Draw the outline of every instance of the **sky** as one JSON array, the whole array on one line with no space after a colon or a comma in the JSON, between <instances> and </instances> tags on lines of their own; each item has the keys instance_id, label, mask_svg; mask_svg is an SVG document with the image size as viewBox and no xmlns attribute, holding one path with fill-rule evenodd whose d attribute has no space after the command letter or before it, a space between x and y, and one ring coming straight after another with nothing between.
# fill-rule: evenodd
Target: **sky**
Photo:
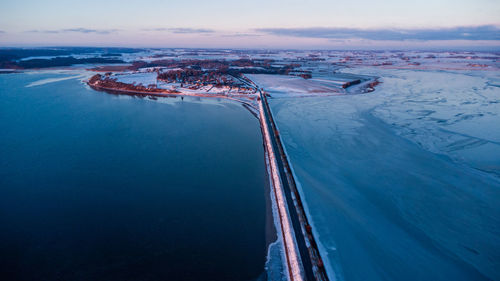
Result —
<instances>
[{"instance_id":1,"label":"sky","mask_svg":"<svg viewBox=\"0 0 500 281\"><path fill-rule=\"evenodd\" d=\"M255 0L251 1L225 0L145 0L141 1L123 0L88 0L84 1L62 0L1 0L0 5L0 46L129 46L133 47L270 48L365 48L369 49L386 48L483 47L500 48L500 0L389 0L385 1L363 0Z\"/></svg>"}]
</instances>

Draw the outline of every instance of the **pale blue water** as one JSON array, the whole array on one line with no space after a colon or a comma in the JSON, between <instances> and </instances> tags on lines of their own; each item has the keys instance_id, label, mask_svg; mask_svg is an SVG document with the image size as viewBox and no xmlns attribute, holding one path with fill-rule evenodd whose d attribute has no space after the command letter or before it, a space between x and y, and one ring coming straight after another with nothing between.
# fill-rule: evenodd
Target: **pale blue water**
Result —
<instances>
[{"instance_id":1,"label":"pale blue water","mask_svg":"<svg viewBox=\"0 0 500 281\"><path fill-rule=\"evenodd\" d=\"M294 170L297 181L301 184L302 196L331 276L348 281L387 280L500 280L500 179L497 175L478 170L464 163L460 163L445 155L431 152L398 134L394 124L384 122L374 114L394 101L394 108L403 103L379 89L373 93L364 95L315 98L289 98L269 99L285 147ZM394 91L400 100L411 99L397 94L402 91ZM394 114L389 122L396 122L398 115ZM413 101L421 97L414 95Z\"/></svg>"},{"instance_id":2,"label":"pale blue water","mask_svg":"<svg viewBox=\"0 0 500 281\"><path fill-rule=\"evenodd\" d=\"M0 280L252 280L263 274L266 255L266 208L265 199L266 171L259 122L239 104L225 102L186 101L168 104L144 99L111 95L87 89L77 78L28 88L27 84L42 79L75 75L74 74L0 74Z\"/></svg>"}]
</instances>

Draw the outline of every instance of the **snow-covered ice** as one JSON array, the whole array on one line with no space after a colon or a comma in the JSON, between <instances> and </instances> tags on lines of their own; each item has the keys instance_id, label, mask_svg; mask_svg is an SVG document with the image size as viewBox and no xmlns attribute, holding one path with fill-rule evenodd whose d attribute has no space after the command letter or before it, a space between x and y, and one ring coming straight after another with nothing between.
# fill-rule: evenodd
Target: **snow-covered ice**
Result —
<instances>
[{"instance_id":1,"label":"snow-covered ice","mask_svg":"<svg viewBox=\"0 0 500 281\"><path fill-rule=\"evenodd\" d=\"M499 80L499 71L469 71L403 70L362 67L346 69L347 72L381 77L382 84L371 94L320 97L290 98L284 93L269 100L306 207L329 274L339 280L467 280L500 279L500 161L500 88L491 84Z\"/></svg>"},{"instance_id":2,"label":"snow-covered ice","mask_svg":"<svg viewBox=\"0 0 500 281\"><path fill-rule=\"evenodd\" d=\"M26 87L32 87L39 86L51 83L54 83L67 80L74 79L80 79L86 77L85 75L77 75L75 76L66 77L51 78L43 79L36 81L32 82L25 86Z\"/></svg>"}]
</instances>

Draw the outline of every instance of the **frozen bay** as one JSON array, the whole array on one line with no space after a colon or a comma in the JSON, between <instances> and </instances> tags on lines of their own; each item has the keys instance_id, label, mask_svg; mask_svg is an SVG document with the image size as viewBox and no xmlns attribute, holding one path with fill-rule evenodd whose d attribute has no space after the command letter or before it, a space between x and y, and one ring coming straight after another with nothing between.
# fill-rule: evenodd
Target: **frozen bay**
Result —
<instances>
[{"instance_id":1,"label":"frozen bay","mask_svg":"<svg viewBox=\"0 0 500 281\"><path fill-rule=\"evenodd\" d=\"M350 68L346 72L379 76L383 83L371 94L323 97L283 98L282 92L269 100L304 200L330 274L340 280L475 280L500 279L500 206L497 200L500 196L500 181L498 174L500 163L500 146L498 140L500 117L500 89L492 84L498 80L498 72L462 71L451 72L365 68Z\"/></svg>"}]
</instances>

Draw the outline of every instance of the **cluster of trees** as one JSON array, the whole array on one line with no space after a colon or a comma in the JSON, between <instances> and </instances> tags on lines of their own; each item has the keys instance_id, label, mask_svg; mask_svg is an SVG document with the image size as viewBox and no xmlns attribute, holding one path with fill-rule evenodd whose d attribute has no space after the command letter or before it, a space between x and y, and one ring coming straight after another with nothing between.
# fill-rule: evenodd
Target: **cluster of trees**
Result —
<instances>
[{"instance_id":1,"label":"cluster of trees","mask_svg":"<svg viewBox=\"0 0 500 281\"><path fill-rule=\"evenodd\" d=\"M101 48L79 47L65 47L63 48L6 48L0 49L0 68L18 69L51 67L64 66L69 66L74 64L91 63L124 63L120 60L114 60L106 58L109 54L118 55L122 53L131 53L139 51L138 49L118 48ZM77 59L73 57L73 55L84 54L94 54L97 53L103 53L103 55L96 55L92 58L82 59ZM40 56L55 56L51 59L35 59L21 60L31 57L37 57Z\"/></svg>"},{"instance_id":2,"label":"cluster of trees","mask_svg":"<svg viewBox=\"0 0 500 281\"><path fill-rule=\"evenodd\" d=\"M229 86L233 85L234 83L233 79L228 77L227 73L227 68L205 71L200 70L191 68L186 69L174 70L158 74L157 79L169 83L173 83L190 84L199 86L204 85L212 84L216 87Z\"/></svg>"},{"instance_id":3,"label":"cluster of trees","mask_svg":"<svg viewBox=\"0 0 500 281\"><path fill-rule=\"evenodd\" d=\"M301 65L295 64L291 64L278 67L270 65L275 61L271 60L258 60L242 59L229 61L225 60L205 59L201 60L189 59L181 60L165 59L163 60L156 60L151 62L137 61L133 62L132 67L129 69L137 70L141 68L152 67L162 67L201 70L222 74L229 74L237 76L243 73L260 74L284 74L286 75L296 67ZM237 69L231 68L232 67L241 67Z\"/></svg>"},{"instance_id":4,"label":"cluster of trees","mask_svg":"<svg viewBox=\"0 0 500 281\"><path fill-rule=\"evenodd\" d=\"M151 67L157 67L180 68L185 68L192 67L190 68L200 69L202 68L207 69L211 69L220 68L225 65L226 65L225 61L219 60L182 60L165 59L161 60L157 60L149 62L137 61L133 62L132 69L136 70L140 68Z\"/></svg>"},{"instance_id":5,"label":"cluster of trees","mask_svg":"<svg viewBox=\"0 0 500 281\"><path fill-rule=\"evenodd\" d=\"M219 88L224 86L228 86L231 88L236 88L242 90L249 90L251 89L236 79L232 76L227 74L227 69L220 70L204 71L188 68L189 69L175 70L170 71L163 73L159 73L156 79L170 83L181 83L181 87L185 85L190 88L195 89L205 85L211 85L214 87Z\"/></svg>"},{"instance_id":6,"label":"cluster of trees","mask_svg":"<svg viewBox=\"0 0 500 281\"><path fill-rule=\"evenodd\" d=\"M96 74L90 78L88 82L89 86L99 89L112 90L120 91L121 90L131 92L137 91L138 92L162 92L163 90L156 88L156 85L151 85L145 86L141 84L130 84L119 82L114 78L108 76L104 76L100 74Z\"/></svg>"},{"instance_id":7,"label":"cluster of trees","mask_svg":"<svg viewBox=\"0 0 500 281\"><path fill-rule=\"evenodd\" d=\"M119 59L113 59L98 57L88 58L84 58L78 59L71 56L66 57L58 57L50 59L33 59L21 61L16 64L25 69L34 68L56 67L65 66L69 66L77 64L113 64L124 63L124 61Z\"/></svg>"},{"instance_id":8,"label":"cluster of trees","mask_svg":"<svg viewBox=\"0 0 500 281\"><path fill-rule=\"evenodd\" d=\"M203 71L195 69L190 68L186 68L188 69L173 70L158 74L157 79L160 80L170 83L177 82L185 83L188 82L194 83L196 81L200 80L205 76L203 72Z\"/></svg>"},{"instance_id":9,"label":"cluster of trees","mask_svg":"<svg viewBox=\"0 0 500 281\"><path fill-rule=\"evenodd\" d=\"M100 57L78 59L71 56L65 56L63 57L57 57L49 59L33 59L17 61L6 60L2 61L0 59L0 68L21 69L45 68L50 67L54 67L69 66L77 64L111 64L124 63L124 61L117 59L112 59Z\"/></svg>"}]
</instances>

